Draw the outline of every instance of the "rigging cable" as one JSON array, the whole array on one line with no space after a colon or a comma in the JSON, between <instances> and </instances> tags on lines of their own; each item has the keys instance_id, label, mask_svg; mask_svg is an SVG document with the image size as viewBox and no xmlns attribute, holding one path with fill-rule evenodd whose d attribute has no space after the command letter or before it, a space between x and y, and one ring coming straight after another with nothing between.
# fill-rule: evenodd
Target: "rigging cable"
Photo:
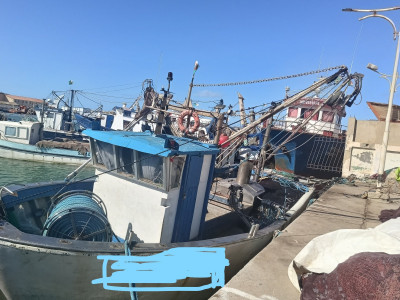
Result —
<instances>
[{"instance_id":1,"label":"rigging cable","mask_svg":"<svg viewBox=\"0 0 400 300\"><path fill-rule=\"evenodd\" d=\"M343 66L338 66L334 67L326 68L324 69L311 71L292 75L289 75L277 77L263 79L250 81L234 82L228 83L206 84L193 84L194 87L205 87L226 86L241 85L252 84L257 83L274 81L287 79L310 75L320 73L331 71L337 69L341 69L345 67Z\"/></svg>"}]
</instances>

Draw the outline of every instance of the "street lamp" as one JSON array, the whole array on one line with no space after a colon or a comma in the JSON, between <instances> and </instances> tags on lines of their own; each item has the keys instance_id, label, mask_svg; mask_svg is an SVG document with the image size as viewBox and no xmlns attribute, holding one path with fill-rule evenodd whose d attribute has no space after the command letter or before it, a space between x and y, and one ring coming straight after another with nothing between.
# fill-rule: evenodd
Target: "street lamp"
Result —
<instances>
[{"instance_id":1,"label":"street lamp","mask_svg":"<svg viewBox=\"0 0 400 300\"><path fill-rule=\"evenodd\" d=\"M397 37L397 45L393 73L391 80L387 114L385 122L385 129L383 137L382 145L382 149L379 163L377 187L381 187L382 185L386 156L388 144L390 127L390 123L392 115L393 98L396 87L397 77L397 73L399 57L399 50L400 42L399 33L397 30L395 25L391 19L378 13L382 12L391 11L400 9L400 7L391 7L393 8L375 9L353 9L349 8L343 9L343 11L350 12L366 12L370 14L359 19L359 21L364 20L371 17L378 17L383 19L389 22L393 29L393 37L395 41ZM377 66L370 64L371 70L377 71Z\"/></svg>"},{"instance_id":2,"label":"street lamp","mask_svg":"<svg viewBox=\"0 0 400 300\"><path fill-rule=\"evenodd\" d=\"M391 79L388 79L392 77L393 76L383 73L379 72L378 70L378 66L374 65L376 64L368 63L367 68L376 73L380 75L380 78L384 78L385 79L389 82L389 86L391 86ZM399 85L397 85L394 91L396 92ZM396 76L397 77L396 80L398 79L398 72Z\"/></svg>"}]
</instances>

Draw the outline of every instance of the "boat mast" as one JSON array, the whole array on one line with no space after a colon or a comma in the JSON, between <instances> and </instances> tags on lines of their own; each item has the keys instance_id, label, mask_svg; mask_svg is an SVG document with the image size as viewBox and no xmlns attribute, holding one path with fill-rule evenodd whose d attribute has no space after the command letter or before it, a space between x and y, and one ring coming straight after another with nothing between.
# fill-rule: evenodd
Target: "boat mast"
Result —
<instances>
[{"instance_id":1,"label":"boat mast","mask_svg":"<svg viewBox=\"0 0 400 300\"><path fill-rule=\"evenodd\" d=\"M67 122L68 122L66 127L67 131L71 131L72 123L72 112L73 108L74 96L76 91L75 90L71 90L71 96L69 104L69 110Z\"/></svg>"},{"instance_id":2,"label":"boat mast","mask_svg":"<svg viewBox=\"0 0 400 300\"><path fill-rule=\"evenodd\" d=\"M158 135L162 133L162 129L164 118L164 111L167 105L168 105L167 100L170 88L170 83L173 79L173 74L172 72L168 72L167 81L168 79L168 87L166 91L163 87L161 91L165 92L164 93L163 99L161 103L161 110L159 111L156 128L155 129L155 134Z\"/></svg>"},{"instance_id":3,"label":"boat mast","mask_svg":"<svg viewBox=\"0 0 400 300\"><path fill-rule=\"evenodd\" d=\"M240 121L243 129L247 124L246 119L246 115L244 107L244 98L238 91L238 99L240 111L240 116L241 120Z\"/></svg>"},{"instance_id":4,"label":"boat mast","mask_svg":"<svg viewBox=\"0 0 400 300\"><path fill-rule=\"evenodd\" d=\"M184 107L188 108L192 107L191 96L191 94L193 86L194 77L196 72L199 67L199 65L198 61L196 61L194 67L194 69L190 85L189 86L188 96L184 103Z\"/></svg>"}]
</instances>

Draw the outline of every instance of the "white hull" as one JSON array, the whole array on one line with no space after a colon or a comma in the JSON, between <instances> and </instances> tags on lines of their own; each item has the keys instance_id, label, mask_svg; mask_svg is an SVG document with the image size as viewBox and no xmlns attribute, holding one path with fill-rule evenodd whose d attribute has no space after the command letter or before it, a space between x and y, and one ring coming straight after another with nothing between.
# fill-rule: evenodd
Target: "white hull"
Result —
<instances>
[{"instance_id":1,"label":"white hull","mask_svg":"<svg viewBox=\"0 0 400 300\"><path fill-rule=\"evenodd\" d=\"M46 150L31 146L33 149L26 150L18 149L14 149L7 146L0 145L0 157L5 158L21 160L34 161L55 163L72 164L82 164L91 157L89 156L78 155L78 151L59 149L61 150L49 149Z\"/></svg>"}]
</instances>

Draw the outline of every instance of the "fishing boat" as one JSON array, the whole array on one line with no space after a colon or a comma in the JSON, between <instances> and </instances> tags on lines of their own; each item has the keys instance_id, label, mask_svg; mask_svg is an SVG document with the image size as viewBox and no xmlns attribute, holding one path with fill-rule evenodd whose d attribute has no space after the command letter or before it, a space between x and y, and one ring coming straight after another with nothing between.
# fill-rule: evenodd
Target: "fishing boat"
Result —
<instances>
[{"instance_id":1,"label":"fishing boat","mask_svg":"<svg viewBox=\"0 0 400 300\"><path fill-rule=\"evenodd\" d=\"M270 133L269 143L274 147L278 146L290 136L293 131L297 130L296 134L277 152L274 161L275 169L301 176L307 177L312 176L326 179L334 177L340 177L341 175L346 135L346 131L342 129L341 122L342 118L346 115L344 105L336 106L325 104L326 100L316 97L305 97L296 102L287 109L284 120L274 123ZM316 114L303 126L299 129L300 123L311 115L316 107L322 105L323 105L320 111Z\"/></svg>"},{"instance_id":2,"label":"fishing boat","mask_svg":"<svg viewBox=\"0 0 400 300\"><path fill-rule=\"evenodd\" d=\"M363 75L358 73L348 74L347 68L343 68L329 77L321 79L309 87L281 101L271 104L267 111L263 113L260 118L231 134L227 140L230 144L219 156L217 160L217 167L223 167L227 157L238 150L240 157L254 161L257 166L256 175L258 179L266 164L275 169L300 176L311 176L323 179L341 176L341 172L345 143L345 131L341 129L341 120L345 113L345 107L353 104L361 89ZM274 120L275 114L286 111L285 118L281 120ZM326 97L317 97L322 88L326 90L330 89ZM353 91L347 94L347 86L352 86Z\"/></svg>"},{"instance_id":3,"label":"fishing boat","mask_svg":"<svg viewBox=\"0 0 400 300\"><path fill-rule=\"evenodd\" d=\"M288 107L285 112L285 118L281 121L274 121L271 125L267 139L267 143L270 151L277 149L275 154L268 163L277 170L286 172L294 175L308 177L312 176L317 178L326 179L334 177L340 177L342 168L346 136L346 131L342 129L341 120L345 115L345 109L344 105L338 106L332 106L323 103L328 100L315 97L305 97L300 99ZM248 135L246 146L241 147L239 151L241 159L247 154L250 160L257 161L264 141L267 126L263 126L258 132ZM301 125L302 122L312 114L316 107L323 105L321 110L317 113L306 123Z\"/></svg>"},{"instance_id":4,"label":"fishing boat","mask_svg":"<svg viewBox=\"0 0 400 300\"><path fill-rule=\"evenodd\" d=\"M263 200L260 193L244 201L240 190L245 187L232 182L227 204L208 199L214 177L215 159L220 150L214 145L206 144L186 138L148 132L104 131L85 130L84 134L90 138L92 162L96 170L96 179L73 181L69 176L65 182L52 182L23 185L12 185L0 188L0 289L8 299L120 299L130 298L128 292L105 289L102 284L93 284L92 281L102 277L103 263L97 258L109 255L120 256L130 253L134 256L152 256L179 247L212 247L223 248L229 264L225 269L225 281L235 274L272 239L275 231L283 228L304 209L313 193L313 188L303 194L294 206L282 212L271 200ZM182 291L182 287L198 287L208 283L204 278L188 277L166 285L178 287L173 292L138 292L138 299L207 299L216 289L207 289L195 292ZM136 283L137 288L146 288L146 284ZM165 287L165 285L154 282L153 287ZM262 224L256 222L263 219L270 221ZM177 263L173 269L185 267ZM111 266L106 267L106 271L112 272ZM271 211L277 212L271 219ZM259 217L251 216L255 212Z\"/></svg>"},{"instance_id":5,"label":"fishing boat","mask_svg":"<svg viewBox=\"0 0 400 300\"><path fill-rule=\"evenodd\" d=\"M18 122L6 121L0 121L0 157L13 159L37 161L74 164L81 164L90 158L89 145L81 139L81 141L66 142L65 140L54 140L48 141L42 140L42 123L38 122L32 122L22 121Z\"/></svg>"}]
</instances>

